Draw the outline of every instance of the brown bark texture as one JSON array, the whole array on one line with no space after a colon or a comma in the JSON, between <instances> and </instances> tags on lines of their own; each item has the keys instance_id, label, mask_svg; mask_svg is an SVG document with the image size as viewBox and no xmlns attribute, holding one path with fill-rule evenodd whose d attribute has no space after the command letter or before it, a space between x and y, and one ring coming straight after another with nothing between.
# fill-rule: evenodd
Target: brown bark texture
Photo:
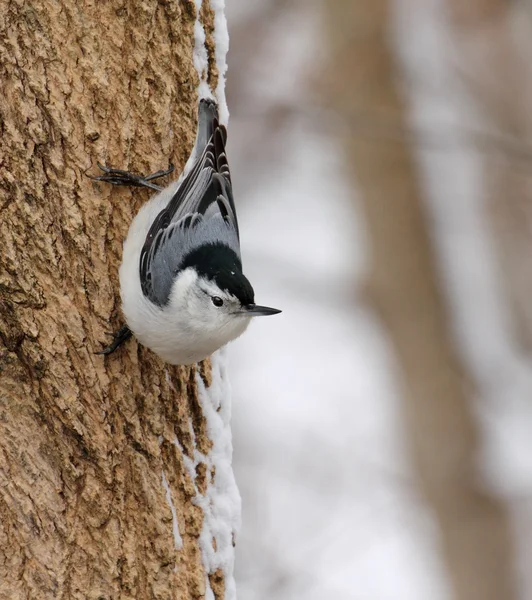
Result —
<instances>
[{"instance_id":1,"label":"brown bark texture","mask_svg":"<svg viewBox=\"0 0 532 600\"><path fill-rule=\"evenodd\" d=\"M440 526L442 549L454 598L461 600L509 600L515 597L511 532L505 507L484 489L474 466L478 445L478 433L470 405L474 392L471 378L462 364L451 337L451 322L443 298L428 220L425 215L423 193L411 147L396 137L366 134L374 124L397 131L407 131L408 121L397 83L400 77L390 46L390 3L386 0L367 2L359 0L325 3L332 54L326 81L329 97L349 124L345 140L349 163L355 175L366 219L370 249L370 268L367 281L368 298L379 314L396 354L402 377L402 395L405 423L412 456L421 489ZM363 136L352 125L362 121L366 124Z\"/></svg>"},{"instance_id":2,"label":"brown bark texture","mask_svg":"<svg viewBox=\"0 0 532 600\"><path fill-rule=\"evenodd\" d=\"M105 334L121 325L117 276L122 244L135 213L150 193L91 182L85 173L98 174L95 161L148 174L174 163L179 173L192 147L196 125L198 76L193 64L195 5L191 0L112 0L103 3L86 0L0 1L0 600L39 599L184 599L204 597L205 582L198 537L202 527L202 511L191 500L203 487L201 462L194 482L183 461L197 450L207 456L211 446L198 397L197 373L210 385L210 362L192 368L168 367L133 339L109 358L94 355L107 341ZM213 56L213 14L206 0L201 14L211 55L209 81L214 89L216 77ZM161 480L164 468L184 545L177 550L172 531L172 514ZM223 575L212 573L216 597L223 597Z\"/></svg>"}]
</instances>

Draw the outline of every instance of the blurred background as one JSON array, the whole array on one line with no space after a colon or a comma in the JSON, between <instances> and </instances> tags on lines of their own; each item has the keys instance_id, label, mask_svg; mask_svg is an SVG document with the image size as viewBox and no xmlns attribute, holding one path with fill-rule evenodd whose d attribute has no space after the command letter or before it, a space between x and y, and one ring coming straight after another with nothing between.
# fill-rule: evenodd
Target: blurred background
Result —
<instances>
[{"instance_id":1,"label":"blurred background","mask_svg":"<svg viewBox=\"0 0 532 600\"><path fill-rule=\"evenodd\" d=\"M240 220L246 273L255 286L258 302L284 309L281 316L257 321L231 348L235 470L243 501L243 523L237 546L237 583L240 600L324 600L491 600L532 599L532 144L532 1L525 0L226 0L231 42L227 94L231 113L229 151Z\"/></svg>"}]
</instances>

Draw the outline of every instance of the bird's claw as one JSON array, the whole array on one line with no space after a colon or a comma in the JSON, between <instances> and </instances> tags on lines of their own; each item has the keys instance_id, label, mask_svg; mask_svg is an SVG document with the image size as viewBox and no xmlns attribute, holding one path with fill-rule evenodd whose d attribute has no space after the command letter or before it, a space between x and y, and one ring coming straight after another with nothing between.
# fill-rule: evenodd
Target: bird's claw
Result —
<instances>
[{"instance_id":1,"label":"bird's claw","mask_svg":"<svg viewBox=\"0 0 532 600\"><path fill-rule=\"evenodd\" d=\"M118 185L140 187L147 187L156 191L161 191L162 187L150 182L156 179L171 174L175 168L173 164L166 170L161 170L146 176L138 175L128 171L108 167L97 162L98 167L105 175L96 176L88 175L88 177L94 180L109 183L113 185Z\"/></svg>"},{"instance_id":2,"label":"bird's claw","mask_svg":"<svg viewBox=\"0 0 532 600\"><path fill-rule=\"evenodd\" d=\"M123 325L118 331L114 333L106 332L106 335L109 335L113 337L113 340L110 345L95 354L100 355L108 355L112 353L120 346L130 338L133 336L132 332L127 325Z\"/></svg>"}]
</instances>

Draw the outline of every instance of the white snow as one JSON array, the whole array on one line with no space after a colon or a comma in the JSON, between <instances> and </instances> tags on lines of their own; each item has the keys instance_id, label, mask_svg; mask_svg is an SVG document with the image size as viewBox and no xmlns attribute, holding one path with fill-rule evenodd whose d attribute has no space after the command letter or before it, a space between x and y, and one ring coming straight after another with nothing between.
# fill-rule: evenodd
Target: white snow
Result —
<instances>
[{"instance_id":1,"label":"white snow","mask_svg":"<svg viewBox=\"0 0 532 600\"><path fill-rule=\"evenodd\" d=\"M200 546L206 574L210 574L220 568L224 575L226 600L233 600L236 596L234 576L234 554L233 540L240 525L241 503L232 468L232 437L230 421L231 415L231 392L226 372L225 351L221 350L212 357L212 367L213 379L211 387L206 388L200 376L196 377L203 414L207 422L208 434L213 444L211 452L206 456L195 450L193 465L187 464L191 477L195 481L195 468L200 461L207 465L208 482L206 496L202 495L197 488L194 501L204 512L203 528L200 537ZM208 57L205 45L205 31L199 20L202 0L196 0L197 16L195 31L194 63L200 78L199 97L216 95L221 123L227 124L229 115L225 94L225 76L227 69L226 57L229 47L229 41L224 0L211 0L210 4L215 14L214 23L215 59L218 71L218 82L216 90L210 90L206 81L207 75ZM207 597L213 595L207 578ZM213 546L213 539L216 544L216 551Z\"/></svg>"},{"instance_id":2,"label":"white snow","mask_svg":"<svg viewBox=\"0 0 532 600\"><path fill-rule=\"evenodd\" d=\"M203 0L195 0L196 10L196 19L194 32L195 40L193 55L194 64L200 80L198 94L201 99L215 96L218 104L220 119L221 123L227 124L229 116L225 93L225 88L227 65L226 59L229 46L229 37L225 12L225 0L211 0L210 5L214 13L214 22L215 60L218 71L218 82L216 90L211 90L207 82L208 70L208 53L205 45L206 37L204 28L200 21L200 12Z\"/></svg>"},{"instance_id":3,"label":"white snow","mask_svg":"<svg viewBox=\"0 0 532 600\"><path fill-rule=\"evenodd\" d=\"M220 118L221 123L227 124L229 117L229 113L225 93L227 65L226 59L229 48L229 36L225 11L225 0L211 0L210 4L215 13L215 29L214 33L215 45L215 59L219 76L216 91L216 97L218 102Z\"/></svg>"},{"instance_id":4,"label":"white snow","mask_svg":"<svg viewBox=\"0 0 532 600\"><path fill-rule=\"evenodd\" d=\"M171 490L167 479L164 470L162 472L162 483L164 488L166 492L166 498L172 514L172 528L174 539L175 546L176 550L180 550L183 545L179 530L177 514L175 506L173 503L171 495Z\"/></svg>"},{"instance_id":5,"label":"white snow","mask_svg":"<svg viewBox=\"0 0 532 600\"><path fill-rule=\"evenodd\" d=\"M231 390L227 375L226 358L226 349L221 349L212 358L212 385L206 388L201 377L197 375L197 382L201 407L207 423L207 433L214 445L208 456L196 456L206 463L208 473L214 473L214 477L209 479L205 497L198 493L194 502L204 511L204 519L200 542L202 556L207 573L212 573L220 568L224 574L225 584L225 597L229 600L236 598L236 592L233 572L235 555L233 541L240 527L241 513L241 501L235 480L232 467ZM213 539L216 543L216 551L213 546Z\"/></svg>"},{"instance_id":6,"label":"white snow","mask_svg":"<svg viewBox=\"0 0 532 600\"><path fill-rule=\"evenodd\" d=\"M194 30L195 42L193 53L193 57L194 65L198 73L200 84L198 90L198 94L200 98L212 97L212 94L207 82L208 70L208 53L205 45L206 37L203 25L201 24L200 17L200 12L202 4L202 0L195 0L196 8L197 12Z\"/></svg>"},{"instance_id":7,"label":"white snow","mask_svg":"<svg viewBox=\"0 0 532 600\"><path fill-rule=\"evenodd\" d=\"M232 470L232 438L230 422L231 414L231 392L226 372L225 353L223 349L212 357L212 367L213 379L211 387L206 388L200 375L196 377L203 414L207 422L208 435L214 446L207 457L196 450L194 460L194 480L195 468L200 461L207 465L208 481L206 496L202 496L198 490L194 501L204 512L203 528L200 538L200 545L206 573L212 573L219 568L223 570L225 581L225 593L228 600L236 597L236 593L233 574L234 562L233 540L240 525L240 498ZM225 76L227 69L226 57L229 47L229 41L224 0L211 0L211 6L215 14L214 24L215 58L218 71L218 84L215 93L218 104L221 123L227 123L229 115L225 94ZM205 46L205 32L199 21L199 14L202 0L196 0L197 16L195 31L195 65L201 80L199 92L201 98L214 90L205 90L207 69L207 52ZM216 551L213 546L213 539L216 543ZM212 479L210 473L215 473Z\"/></svg>"},{"instance_id":8,"label":"white snow","mask_svg":"<svg viewBox=\"0 0 532 600\"><path fill-rule=\"evenodd\" d=\"M180 449L186 469L195 486L196 494L193 502L203 510L203 526L199 542L206 575L206 599L215 598L207 576L218 569L222 570L225 581L225 600L234 600L236 596L234 576L234 552L233 541L240 525L241 503L232 468L231 392L227 377L225 351L221 350L212 357L212 384L207 389L199 373L196 378L203 415L206 419L208 435L213 445L209 455L204 455L195 448L193 459L186 455L177 438L172 441ZM215 14L215 58L219 76L216 90L211 90L207 82L208 70L208 58L205 31L200 21L201 0L195 0L197 14L194 30L194 42L193 59L200 81L198 92L199 98L216 96L221 122L227 123L229 116L225 94L225 74L227 69L226 56L230 44L224 10L224 0L211 0L211 6ZM182 548L182 541L179 530L176 510L171 497L171 490L163 470L162 481L168 503L172 511L173 531L176 549ZM196 466L203 462L207 468L207 489L204 496L196 485ZM193 425L189 425L194 440ZM166 378L170 381L167 371Z\"/></svg>"},{"instance_id":9,"label":"white snow","mask_svg":"<svg viewBox=\"0 0 532 600\"><path fill-rule=\"evenodd\" d=\"M234 565L234 552L233 541L240 527L241 513L241 502L232 467L231 396L231 388L227 377L226 352L223 348L212 356L212 383L207 389L199 373L196 378L202 412L206 420L208 436L213 445L209 454L205 455L195 448L193 460L185 454L177 438L172 441L180 449L189 475L194 484L196 493L193 503L201 508L203 513L203 525L199 540L202 558L206 574L214 573L218 569L222 570L225 582L225 596L227 600L233 600L237 597L233 573ZM205 463L207 472L207 489L203 496L196 484L196 467L201 463ZM194 432L190 422L190 429L195 447ZM216 549L212 546L215 541Z\"/></svg>"}]
</instances>

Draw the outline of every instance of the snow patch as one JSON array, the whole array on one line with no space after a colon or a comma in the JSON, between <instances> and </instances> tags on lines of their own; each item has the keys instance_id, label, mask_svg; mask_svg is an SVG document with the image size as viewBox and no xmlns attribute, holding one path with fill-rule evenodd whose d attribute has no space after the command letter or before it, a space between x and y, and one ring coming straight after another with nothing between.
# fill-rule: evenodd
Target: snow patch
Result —
<instances>
[{"instance_id":1,"label":"snow patch","mask_svg":"<svg viewBox=\"0 0 532 600\"><path fill-rule=\"evenodd\" d=\"M212 384L207 388L198 372L196 376L200 403L207 427L207 434L213 445L210 452L207 456L195 448L193 460L186 455L176 437L173 443L181 450L186 468L194 484L196 494L192 501L195 505L200 507L203 513L203 525L199 540L203 566L207 575L221 568L225 583L225 600L236 600L236 590L234 576L234 538L240 527L241 513L241 500L232 469L231 392L227 374L226 349L224 347L212 356ZM207 484L205 495L201 493L196 482L197 476L196 468L201 463L206 464ZM212 591L207 577L207 599ZM194 438L194 432L190 423L191 433Z\"/></svg>"},{"instance_id":2,"label":"snow patch","mask_svg":"<svg viewBox=\"0 0 532 600\"><path fill-rule=\"evenodd\" d=\"M210 6L214 12L214 22L215 60L218 72L218 82L216 90L211 90L207 81L208 73L208 52L205 44L206 40L205 30L200 20L200 13L202 5L202 0L195 0L196 10L196 19L194 31L195 41L193 59L200 81L198 92L199 98L207 98L216 97L219 109L220 123L227 124L229 116L225 93L225 77L227 69L227 54L229 47L229 37L225 12L225 0L211 0Z\"/></svg>"},{"instance_id":3,"label":"snow patch","mask_svg":"<svg viewBox=\"0 0 532 600\"><path fill-rule=\"evenodd\" d=\"M179 531L177 515L176 509L173 503L171 495L171 490L167 479L164 470L162 472L162 483L166 493L166 498L172 514L172 527L174 539L175 546L176 550L180 550L183 546L183 542Z\"/></svg>"},{"instance_id":4,"label":"snow patch","mask_svg":"<svg viewBox=\"0 0 532 600\"><path fill-rule=\"evenodd\" d=\"M194 32L195 43L193 53L193 61L200 80L200 84L198 90L198 94L200 98L213 97L207 81L208 71L208 52L205 44L206 40L206 37L204 28L200 21L200 13L202 5L202 0L196 0L195 2L197 11Z\"/></svg>"},{"instance_id":5,"label":"snow patch","mask_svg":"<svg viewBox=\"0 0 532 600\"><path fill-rule=\"evenodd\" d=\"M225 11L225 0L211 0L211 6L215 14L214 23L215 21L215 30L214 34L215 42L215 59L218 71L218 83L216 91L216 95L219 107L220 121L226 125L229 118L229 114L225 94L225 86L227 66L226 58L229 48L229 36Z\"/></svg>"}]
</instances>

